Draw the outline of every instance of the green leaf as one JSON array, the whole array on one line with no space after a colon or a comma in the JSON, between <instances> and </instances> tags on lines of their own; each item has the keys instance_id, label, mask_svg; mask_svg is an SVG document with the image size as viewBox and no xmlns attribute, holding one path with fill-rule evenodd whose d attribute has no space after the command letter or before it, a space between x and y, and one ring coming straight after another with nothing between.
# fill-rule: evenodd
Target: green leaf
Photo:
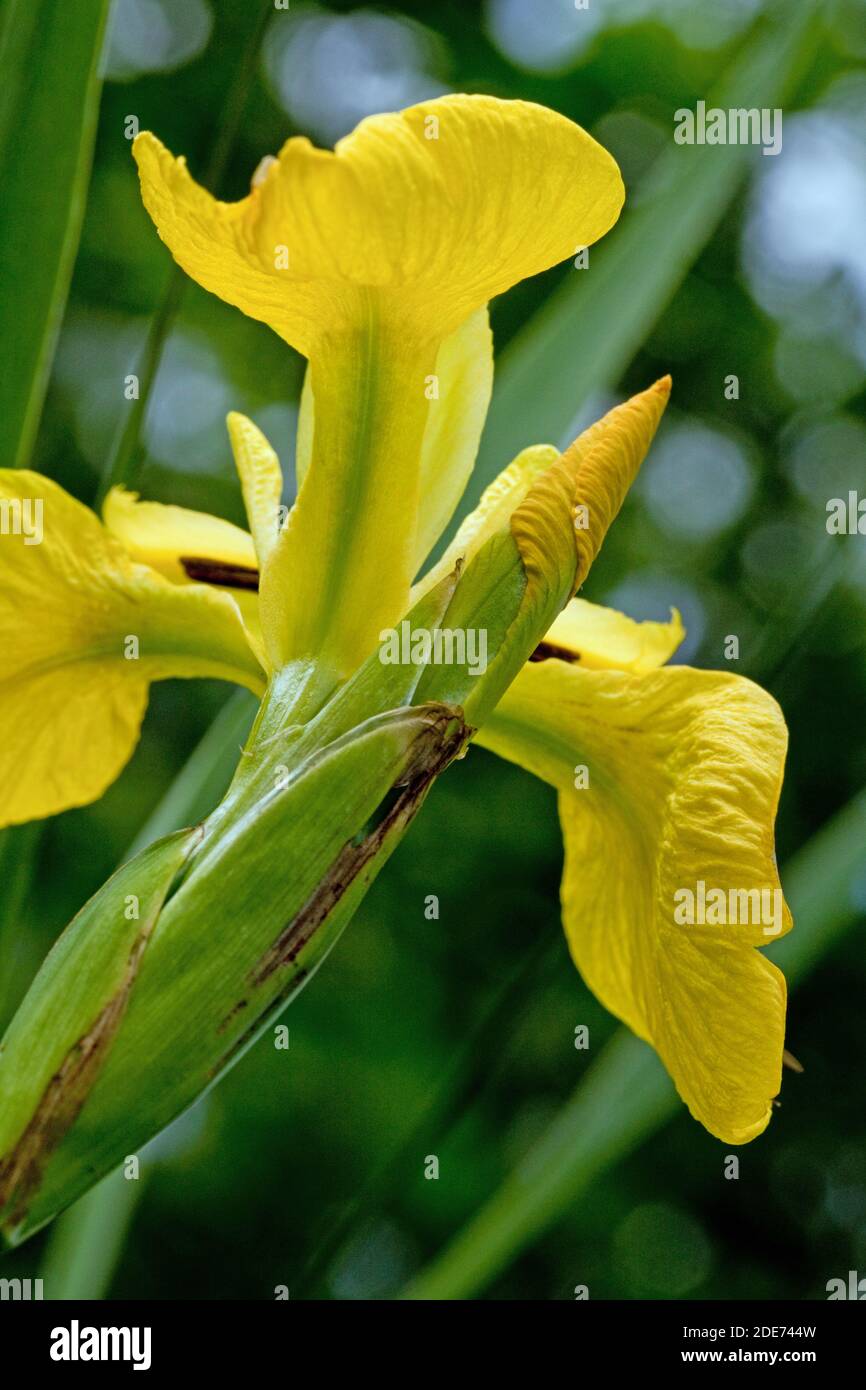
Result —
<instances>
[{"instance_id":1,"label":"green leaf","mask_svg":"<svg viewBox=\"0 0 866 1390\"><path fill-rule=\"evenodd\" d=\"M27 466L38 427L51 364L79 240L93 150L101 82L98 70L110 0L79 0L74 4L59 4L54 0L6 0L0 20L0 66L4 75L0 97L0 186L3 190L3 216L0 225L0 333L7 349L0 381L0 466Z\"/></svg>"},{"instance_id":2,"label":"green leaf","mask_svg":"<svg viewBox=\"0 0 866 1390\"><path fill-rule=\"evenodd\" d=\"M522 447L545 441L567 443L576 418L593 394L614 386L718 224L759 151L752 146L677 146L672 144L653 170L649 184L629 200L618 227L590 252L589 268L572 271L563 285L515 337L497 363L492 406L468 500L475 498ZM759 20L749 40L717 88L707 97L707 105L723 107L777 107L790 89L812 45L815 0L785 0L772 17Z\"/></svg>"},{"instance_id":3,"label":"green leaf","mask_svg":"<svg viewBox=\"0 0 866 1390\"><path fill-rule=\"evenodd\" d=\"M95 503L100 506L111 486L122 484L131 487L135 485L143 459L142 432L156 378L169 336L181 306L188 279L178 265L172 263L161 300L148 328L136 371L139 381L138 395L121 418L106 459ZM250 92L255 83L263 37L271 17L269 7L261 6L257 15L246 25L244 42L238 57L235 77L222 103L204 179L205 187L217 188L223 178L241 126Z\"/></svg>"},{"instance_id":4,"label":"green leaf","mask_svg":"<svg viewBox=\"0 0 866 1390\"><path fill-rule=\"evenodd\" d=\"M214 821L158 842L120 870L83 910L56 944L9 1029L0 1061L0 1203L5 1238L13 1243L32 1233L170 1121L242 1055L268 1021L316 971L416 812L434 778L462 748L467 733L459 717L440 705L390 711L288 766L279 740L255 751L270 767L270 791L226 822ZM124 920L130 894L139 897L141 923Z\"/></svg>"},{"instance_id":5,"label":"green leaf","mask_svg":"<svg viewBox=\"0 0 866 1390\"><path fill-rule=\"evenodd\" d=\"M52 949L4 1039L0 1086L0 1198L8 1227L12 1232L26 1211L30 1192L40 1182L45 1159L57 1137L73 1124L118 1035L141 962L173 882L202 831L186 830L157 842L115 874L83 909Z\"/></svg>"},{"instance_id":6,"label":"green leaf","mask_svg":"<svg viewBox=\"0 0 866 1390\"><path fill-rule=\"evenodd\" d=\"M624 1156L683 1109L655 1053L623 1029L609 1043L543 1136L456 1238L413 1281L403 1296L413 1299L459 1299L475 1296L572 1204L596 1175ZM852 801L792 858L782 876L794 917L795 931L766 952L785 970L790 984L805 978L858 915L855 885L866 869L866 791Z\"/></svg>"},{"instance_id":7,"label":"green leaf","mask_svg":"<svg viewBox=\"0 0 866 1390\"><path fill-rule=\"evenodd\" d=\"M88 1192L54 1223L39 1268L50 1299L102 1299L109 1287L134 1211L146 1188L144 1177L135 1182L127 1181L121 1169L117 1170ZM258 704L246 690L237 690L226 702L136 837L125 858L130 859L153 841L203 817L226 790L235 768L237 751L247 737Z\"/></svg>"}]
</instances>

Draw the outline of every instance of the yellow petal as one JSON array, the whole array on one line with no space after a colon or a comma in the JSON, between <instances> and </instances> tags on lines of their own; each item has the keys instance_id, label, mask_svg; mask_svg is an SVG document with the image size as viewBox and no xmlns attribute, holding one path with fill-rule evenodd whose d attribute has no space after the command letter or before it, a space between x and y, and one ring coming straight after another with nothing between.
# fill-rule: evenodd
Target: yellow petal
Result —
<instances>
[{"instance_id":1,"label":"yellow petal","mask_svg":"<svg viewBox=\"0 0 866 1390\"><path fill-rule=\"evenodd\" d=\"M262 625L273 667L314 658L338 679L348 676L375 648L379 631L399 620L406 607L415 566L415 542L420 493L420 462L428 409L425 385L436 364L436 344L393 339L371 323L366 330L319 351L311 363L311 387L316 406L312 457L295 502L263 574L260 594Z\"/></svg>"},{"instance_id":2,"label":"yellow petal","mask_svg":"<svg viewBox=\"0 0 866 1390\"><path fill-rule=\"evenodd\" d=\"M431 398L421 449L419 509L414 559L416 569L423 561L445 529L465 489L474 466L492 390L493 376L493 343L486 306L478 310L441 343L435 365L435 379L428 389L436 392ZM302 485L312 453L314 428L314 406L311 371L307 371L304 378L297 431L296 474L298 488Z\"/></svg>"},{"instance_id":3,"label":"yellow petal","mask_svg":"<svg viewBox=\"0 0 866 1390\"><path fill-rule=\"evenodd\" d=\"M473 469L491 393L493 376L493 348L486 306L476 312L441 344L427 392L429 400L420 451L417 503L413 511L413 489L397 484L396 501L404 508L406 539L410 539L413 526L417 533L406 562L414 573L437 541L454 512ZM308 368L303 385L297 434L296 473L299 490L304 485L313 449L315 407L312 384L313 372ZM280 585L280 598L272 603L269 585L267 612L276 626L283 624L283 605L289 603L288 592L296 579L287 575ZM403 578L392 602L394 612L405 602ZM387 592L384 575L375 579L379 597ZM391 563L395 572L400 558L392 552ZM372 521L377 531L382 525L381 514ZM350 586L356 592L357 574Z\"/></svg>"},{"instance_id":4,"label":"yellow petal","mask_svg":"<svg viewBox=\"0 0 866 1390\"><path fill-rule=\"evenodd\" d=\"M562 916L573 957L586 982L608 1008L657 1049L692 1114L727 1144L744 1143L765 1129L780 1084L785 1012L785 984L780 972L755 950L790 928L773 854L773 832L786 748L785 722L772 697L751 682L736 676L681 667L655 670L639 676L617 671L592 671L554 659L526 666L479 735L479 742L557 786L565 846ZM709 890L721 890L725 908L707 908ZM693 922L686 921L690 894Z\"/></svg>"},{"instance_id":5,"label":"yellow petal","mask_svg":"<svg viewBox=\"0 0 866 1390\"><path fill-rule=\"evenodd\" d=\"M283 479L278 457L264 435L252 421L238 412L231 412L227 418L230 440L242 488L244 501L259 567L263 568L276 543L279 529Z\"/></svg>"},{"instance_id":6,"label":"yellow petal","mask_svg":"<svg viewBox=\"0 0 866 1390\"><path fill-rule=\"evenodd\" d=\"M534 482L560 458L560 452L552 445L536 445L523 450L485 490L478 505L462 522L454 538L440 559L415 586L412 592L413 604L453 569L458 561L468 564L486 542L499 531L508 527L512 514L528 494Z\"/></svg>"},{"instance_id":7,"label":"yellow petal","mask_svg":"<svg viewBox=\"0 0 866 1390\"><path fill-rule=\"evenodd\" d=\"M679 611L671 609L671 619L668 623L649 621L638 622L618 612L575 597L558 616L549 630L539 650L539 657L560 657L589 669L613 669L641 674L653 670L666 663L683 641L685 634Z\"/></svg>"},{"instance_id":8,"label":"yellow petal","mask_svg":"<svg viewBox=\"0 0 866 1390\"><path fill-rule=\"evenodd\" d=\"M135 746L150 681L170 676L208 676L235 681L260 693L265 678L247 642L236 604L229 594L198 584L177 584L134 560L91 512L48 479L26 470L0 470L0 498L7 516L28 505L42 515L42 540L30 545L25 535L4 534L0 543L0 719L4 733L0 753L0 825L17 823L86 803L98 797L124 766Z\"/></svg>"},{"instance_id":9,"label":"yellow petal","mask_svg":"<svg viewBox=\"0 0 866 1390\"><path fill-rule=\"evenodd\" d=\"M575 472L573 504L578 552L575 590L580 588L612 522L616 517L651 443L670 396L671 378L666 376L647 389L614 408L579 437L563 454L562 466Z\"/></svg>"},{"instance_id":10,"label":"yellow petal","mask_svg":"<svg viewBox=\"0 0 866 1390\"><path fill-rule=\"evenodd\" d=\"M420 493L413 568L417 571L446 528L462 496L473 470L492 391L493 377L493 343L486 306L475 312L441 344L436 362L435 375L422 445L420 465Z\"/></svg>"},{"instance_id":11,"label":"yellow petal","mask_svg":"<svg viewBox=\"0 0 866 1390\"><path fill-rule=\"evenodd\" d=\"M218 517L173 505L140 500L137 494L115 486L108 493L103 504L103 520L107 529L123 546L131 556L176 582L203 577L207 567L200 562L210 562L224 573L221 583L230 587L231 571L238 570L235 579L238 587L255 584L257 570L256 552L251 536L240 528Z\"/></svg>"},{"instance_id":12,"label":"yellow petal","mask_svg":"<svg viewBox=\"0 0 866 1390\"><path fill-rule=\"evenodd\" d=\"M619 170L610 155L579 127L557 113L532 103L458 94L365 120L331 152L315 149L305 137L290 138L245 199L233 204L219 203L190 177L184 159L175 159L150 132L143 132L134 143L145 205L177 261L198 283L271 327L309 358L317 339L358 318L359 307L372 291L386 316L397 315L418 336L444 338L480 306L518 281L556 264L600 238L617 220L624 196Z\"/></svg>"}]
</instances>

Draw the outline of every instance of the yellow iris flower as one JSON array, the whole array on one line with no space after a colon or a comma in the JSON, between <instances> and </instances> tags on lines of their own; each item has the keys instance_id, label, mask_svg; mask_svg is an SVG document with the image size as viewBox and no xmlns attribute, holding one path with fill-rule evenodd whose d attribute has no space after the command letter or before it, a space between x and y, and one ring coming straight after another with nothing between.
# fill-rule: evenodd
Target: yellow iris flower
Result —
<instances>
[{"instance_id":1,"label":"yellow iris flower","mask_svg":"<svg viewBox=\"0 0 866 1390\"><path fill-rule=\"evenodd\" d=\"M534 104L457 95L364 121L330 153L294 136L257 173L249 196L233 205L219 202L193 181L183 159L174 159L150 132L135 140L144 203L177 262L204 287L272 328L309 360L309 398L316 412L309 457L291 519L280 539L281 561L262 579L262 609L280 609L268 647L275 665L309 658L345 677L375 648L378 632L399 619L430 535L423 481L435 464L423 446L432 392L446 396L447 358L467 352L485 333L476 315L492 297L604 236L618 216L625 196L618 168L606 151L570 120ZM453 511L466 480L453 462L435 484L452 483L448 507ZM383 537L388 537L388 566L380 563Z\"/></svg>"},{"instance_id":2,"label":"yellow iris flower","mask_svg":"<svg viewBox=\"0 0 866 1390\"><path fill-rule=\"evenodd\" d=\"M214 518L111 491L100 520L48 480L27 472L0 471L0 499L44 504L44 542L5 536L0 554L7 602L0 615L0 709L7 734L0 757L3 824L19 822L94 799L118 773L134 748L150 681L168 676L219 676L261 693L275 674L298 663L326 671L326 688L346 678L418 599L510 525L529 582L544 583L558 547L580 587L651 441L670 392L666 380L612 411L561 455L549 445L525 450L489 488L440 561L411 586L457 506L474 461L493 380L487 299L601 237L619 215L623 189L615 162L583 131L553 112L528 104L461 95L365 121L330 154L294 137L257 175L250 195L237 204L217 203L149 133L135 141L144 202L176 259L200 284L271 327L310 359L298 433L298 497L285 526L277 525L283 477L275 453L251 420L232 414L228 429L247 510L249 533ZM747 1142L766 1127L780 1082L785 1010L785 979L756 949L792 925L786 906L771 934L765 921L678 920L678 893L705 885L724 894L780 894L772 838L787 739L783 717L767 692L737 676L664 665L683 639L681 620L642 624L574 597L479 731L478 742L556 787L565 846L562 917L574 961L602 1003L657 1049L694 1117L728 1144Z\"/></svg>"}]
</instances>

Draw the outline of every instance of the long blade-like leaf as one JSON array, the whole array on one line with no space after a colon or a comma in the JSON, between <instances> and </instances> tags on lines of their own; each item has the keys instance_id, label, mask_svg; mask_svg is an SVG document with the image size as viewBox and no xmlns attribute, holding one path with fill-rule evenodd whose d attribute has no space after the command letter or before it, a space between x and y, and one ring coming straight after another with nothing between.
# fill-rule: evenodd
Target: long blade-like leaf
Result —
<instances>
[{"instance_id":1,"label":"long blade-like leaf","mask_svg":"<svg viewBox=\"0 0 866 1390\"><path fill-rule=\"evenodd\" d=\"M0 186L3 190L3 216L0 222L0 337L5 345L0 380L0 466L27 466L38 426L49 372L76 255L90 171L100 92L99 62L110 0L79 0L74 6L53 0L6 0L0 20Z\"/></svg>"},{"instance_id":2,"label":"long blade-like leaf","mask_svg":"<svg viewBox=\"0 0 866 1390\"><path fill-rule=\"evenodd\" d=\"M631 1151L681 1109L672 1085L653 1051L623 1030L614 1037L545 1134L458 1236L410 1285L404 1296L415 1299L460 1299L476 1295L563 1212L598 1173ZM768 952L785 971L791 984L805 977L857 916L854 882L866 869L866 792L862 792L795 855L782 876L797 928Z\"/></svg>"},{"instance_id":3,"label":"long blade-like leaf","mask_svg":"<svg viewBox=\"0 0 866 1390\"><path fill-rule=\"evenodd\" d=\"M543 441L564 444L576 417L594 393L614 385L715 229L758 151L750 145L705 146L672 144L652 173L650 186L629 202L618 227L598 248L592 247L588 268L576 271L509 344L499 361L491 410L468 500L472 502L521 448ZM785 0L772 18L760 20L744 50L706 103L720 108L777 107L789 91L810 48L815 0Z\"/></svg>"}]
</instances>

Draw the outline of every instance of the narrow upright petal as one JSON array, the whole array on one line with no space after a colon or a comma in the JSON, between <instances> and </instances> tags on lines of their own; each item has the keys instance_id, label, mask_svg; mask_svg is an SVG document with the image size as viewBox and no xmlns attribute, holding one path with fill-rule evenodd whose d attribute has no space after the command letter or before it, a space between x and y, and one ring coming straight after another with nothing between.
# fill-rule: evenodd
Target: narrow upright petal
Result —
<instances>
[{"instance_id":1,"label":"narrow upright petal","mask_svg":"<svg viewBox=\"0 0 866 1390\"><path fill-rule=\"evenodd\" d=\"M278 457L265 436L251 420L237 412L231 412L226 420L236 465L241 483L244 501L259 568L263 569L276 544L280 527L280 512L283 483L282 473Z\"/></svg>"}]
</instances>

